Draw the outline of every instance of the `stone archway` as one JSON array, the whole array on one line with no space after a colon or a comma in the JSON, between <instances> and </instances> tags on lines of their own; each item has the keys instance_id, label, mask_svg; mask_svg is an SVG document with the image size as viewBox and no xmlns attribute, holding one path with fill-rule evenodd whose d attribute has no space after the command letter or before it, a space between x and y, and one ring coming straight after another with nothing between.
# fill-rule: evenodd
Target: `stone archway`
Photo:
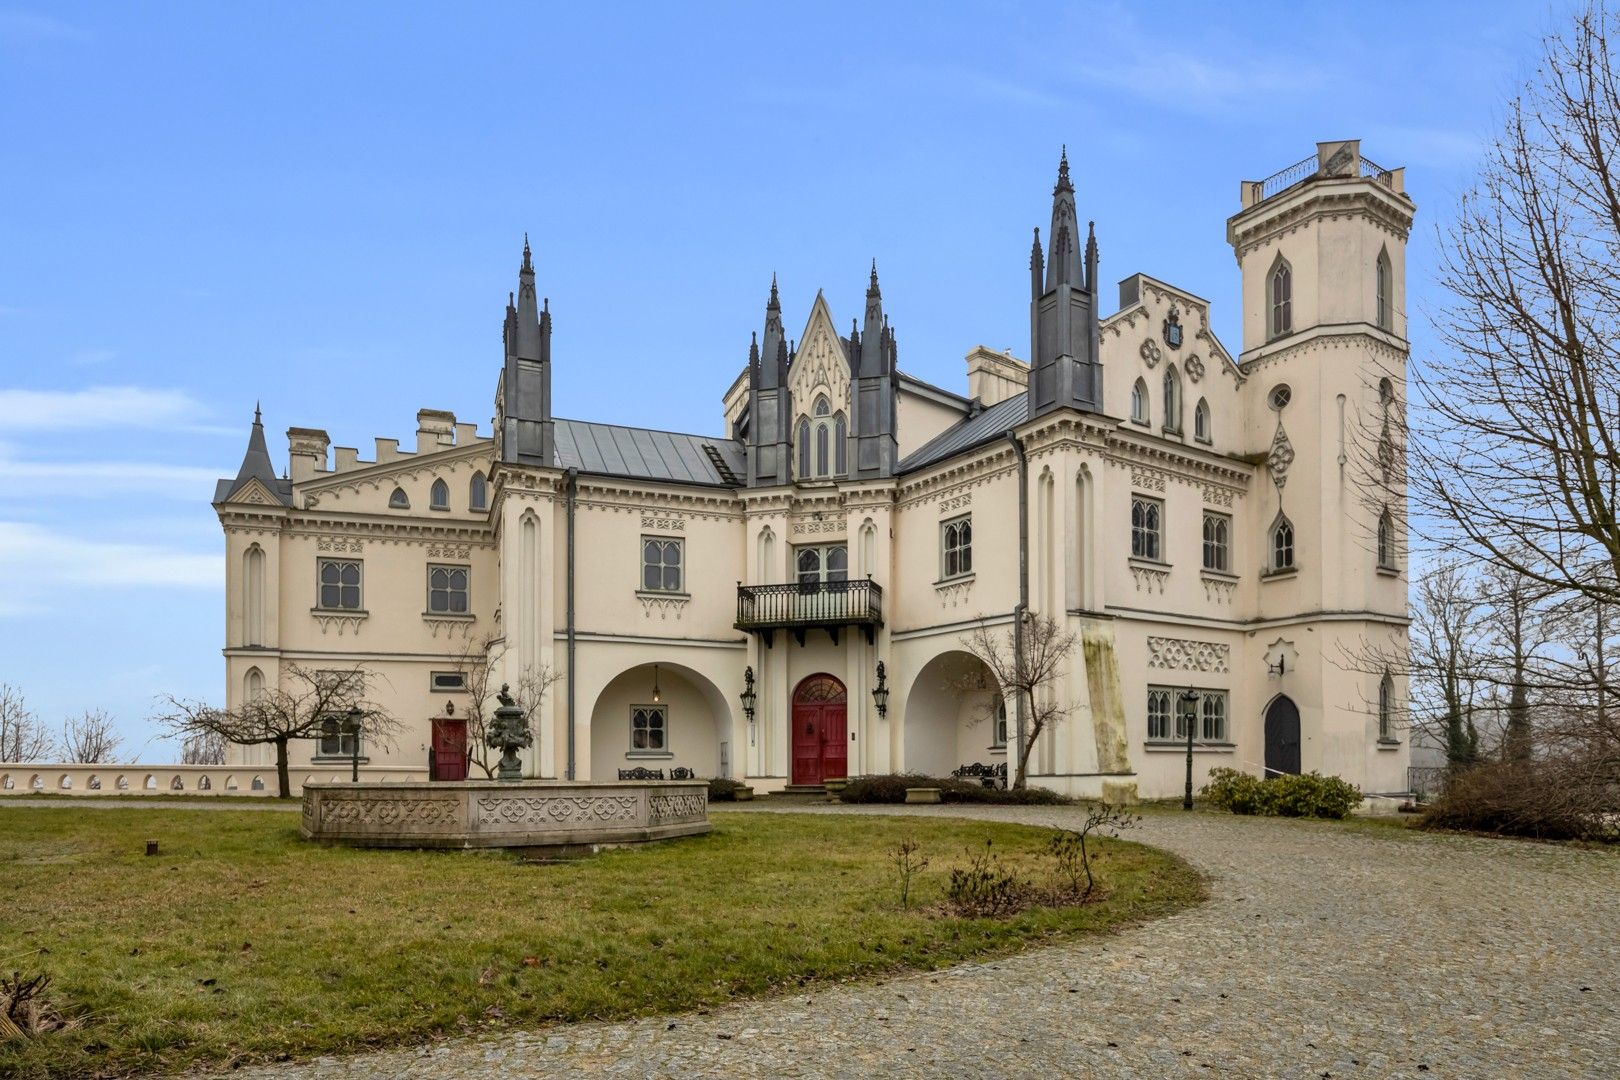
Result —
<instances>
[{"instance_id":1,"label":"stone archway","mask_svg":"<svg viewBox=\"0 0 1620 1080\"><path fill-rule=\"evenodd\" d=\"M605 685L591 708L589 778L598 781L616 781L619 771L640 768L663 772L668 779L676 768L691 769L697 777L716 777L732 764L722 761L721 743L729 739L732 724L728 701L712 681L684 664L662 662L639 664L618 674Z\"/></svg>"},{"instance_id":2,"label":"stone archway","mask_svg":"<svg viewBox=\"0 0 1620 1080\"><path fill-rule=\"evenodd\" d=\"M1299 774L1301 770L1301 735L1299 711L1295 703L1286 695L1279 695L1268 705L1265 715L1265 769L1268 777L1284 774Z\"/></svg>"},{"instance_id":3,"label":"stone archway","mask_svg":"<svg viewBox=\"0 0 1620 1080\"><path fill-rule=\"evenodd\" d=\"M904 712L903 770L933 776L945 776L961 766L972 764L1002 764L1006 762L1005 704L993 675L982 661L964 650L952 650L932 658L919 672L908 693Z\"/></svg>"}]
</instances>

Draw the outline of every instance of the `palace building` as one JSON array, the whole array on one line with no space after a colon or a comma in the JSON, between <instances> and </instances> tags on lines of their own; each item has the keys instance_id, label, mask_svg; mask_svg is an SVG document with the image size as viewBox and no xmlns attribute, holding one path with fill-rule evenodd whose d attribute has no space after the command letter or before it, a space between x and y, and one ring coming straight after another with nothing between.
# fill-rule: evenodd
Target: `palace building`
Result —
<instances>
[{"instance_id":1,"label":"palace building","mask_svg":"<svg viewBox=\"0 0 1620 1080\"><path fill-rule=\"evenodd\" d=\"M1163 797L1181 792L1190 722L1198 784L1212 767L1338 774L1374 793L1404 790L1408 750L1397 717L1405 680L1357 661L1406 642L1405 487L1394 439L1406 391L1405 245L1415 210L1400 170L1381 169L1344 140L1263 181L1246 181L1227 230L1242 280L1242 350L1234 356L1213 333L1206 300L1140 272L1101 292L1095 231L1082 227L1065 157L1052 194L1050 225L1031 251L1028 355L973 347L958 391L904 373L874 264L853 326L816 294L794 340L774 278L743 369L723 395L724 435L680 434L554 414L552 329L527 242L506 321L491 433L437 409L420 411L413 450L379 437L370 461L314 428L290 428L288 469L278 476L257 415L239 475L219 483L214 501L227 540L226 699L231 708L281 681L287 669L365 669L376 676L373 694L406 728L389 746L341 724L293 749L293 777L346 775L352 756L394 776L457 780L467 771L468 653L493 667L490 688L556 678L535 712L529 776L605 780L635 768L735 777L762 791L880 772L943 773L1016 761L1023 711L967 646L978 625L1009 639L1017 619L1051 620L1076 643L1041 694L1069 715L1033 743L1029 782L1080 795ZM267 747L231 747L231 764L270 765ZM555 363L590 362L561 341Z\"/></svg>"}]
</instances>

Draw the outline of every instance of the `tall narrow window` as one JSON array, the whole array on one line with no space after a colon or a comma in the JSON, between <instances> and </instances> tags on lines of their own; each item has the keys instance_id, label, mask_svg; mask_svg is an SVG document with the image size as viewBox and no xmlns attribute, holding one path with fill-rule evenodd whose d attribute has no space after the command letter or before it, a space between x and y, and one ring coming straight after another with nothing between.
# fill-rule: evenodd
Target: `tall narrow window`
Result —
<instances>
[{"instance_id":1,"label":"tall narrow window","mask_svg":"<svg viewBox=\"0 0 1620 1080\"><path fill-rule=\"evenodd\" d=\"M1386 330L1393 329L1390 314L1391 265L1386 251L1381 251L1376 261L1375 274L1375 299L1376 321L1379 327Z\"/></svg>"},{"instance_id":2,"label":"tall narrow window","mask_svg":"<svg viewBox=\"0 0 1620 1080\"><path fill-rule=\"evenodd\" d=\"M1270 276L1270 336L1274 338L1292 331L1291 288L1291 269L1286 261L1279 258Z\"/></svg>"},{"instance_id":3,"label":"tall narrow window","mask_svg":"<svg viewBox=\"0 0 1620 1080\"><path fill-rule=\"evenodd\" d=\"M1205 511L1203 518L1203 569L1221 572L1228 572L1230 568L1230 518L1222 514Z\"/></svg>"},{"instance_id":4,"label":"tall narrow window","mask_svg":"<svg viewBox=\"0 0 1620 1080\"><path fill-rule=\"evenodd\" d=\"M433 614L467 614L469 610L469 571L466 567L433 565L429 567L429 598L428 613Z\"/></svg>"},{"instance_id":5,"label":"tall narrow window","mask_svg":"<svg viewBox=\"0 0 1620 1080\"><path fill-rule=\"evenodd\" d=\"M1149 689L1147 699L1147 736L1150 741L1167 741L1171 739L1171 693L1166 689Z\"/></svg>"},{"instance_id":6,"label":"tall narrow window","mask_svg":"<svg viewBox=\"0 0 1620 1080\"><path fill-rule=\"evenodd\" d=\"M1279 514L1270 531L1270 544L1271 570L1280 571L1295 568L1295 542L1294 529L1290 521L1284 516Z\"/></svg>"},{"instance_id":7,"label":"tall narrow window","mask_svg":"<svg viewBox=\"0 0 1620 1080\"><path fill-rule=\"evenodd\" d=\"M1163 504L1158 500L1142 496L1134 496L1132 502L1131 531L1131 557L1157 561L1161 559L1162 541L1162 520Z\"/></svg>"},{"instance_id":8,"label":"tall narrow window","mask_svg":"<svg viewBox=\"0 0 1620 1080\"><path fill-rule=\"evenodd\" d=\"M1196 440L1206 443L1212 442L1211 417L1207 399L1200 398L1195 408L1194 435Z\"/></svg>"},{"instance_id":9,"label":"tall narrow window","mask_svg":"<svg viewBox=\"0 0 1620 1080\"><path fill-rule=\"evenodd\" d=\"M449 510L449 490L446 482L441 478L435 479L430 489L430 508L434 510Z\"/></svg>"},{"instance_id":10,"label":"tall narrow window","mask_svg":"<svg viewBox=\"0 0 1620 1080\"><path fill-rule=\"evenodd\" d=\"M1140 377L1133 386L1131 401L1131 418L1133 422L1146 425L1149 421L1147 384Z\"/></svg>"},{"instance_id":11,"label":"tall narrow window","mask_svg":"<svg viewBox=\"0 0 1620 1080\"><path fill-rule=\"evenodd\" d=\"M475 472L469 482L469 509L473 511L485 511L488 506L488 486L486 478L482 472Z\"/></svg>"},{"instance_id":12,"label":"tall narrow window","mask_svg":"<svg viewBox=\"0 0 1620 1080\"><path fill-rule=\"evenodd\" d=\"M1386 506L1380 516L1377 529L1377 564L1380 568L1391 569L1395 567L1394 536L1394 522L1391 514Z\"/></svg>"},{"instance_id":13,"label":"tall narrow window","mask_svg":"<svg viewBox=\"0 0 1620 1080\"><path fill-rule=\"evenodd\" d=\"M1180 376L1173 364L1166 368L1163 379L1164 417L1164 429L1168 432L1177 433L1181 431L1182 408L1181 401L1181 387Z\"/></svg>"},{"instance_id":14,"label":"tall narrow window","mask_svg":"<svg viewBox=\"0 0 1620 1080\"><path fill-rule=\"evenodd\" d=\"M644 591L681 592L683 588L683 541L677 538L642 537L643 566L641 586Z\"/></svg>"},{"instance_id":15,"label":"tall narrow window","mask_svg":"<svg viewBox=\"0 0 1620 1080\"><path fill-rule=\"evenodd\" d=\"M821 477L827 477L829 470L830 434L827 425L818 423L816 427L816 476Z\"/></svg>"},{"instance_id":16,"label":"tall narrow window","mask_svg":"<svg viewBox=\"0 0 1620 1080\"><path fill-rule=\"evenodd\" d=\"M809 478L811 474L811 460L810 427L808 418L801 417L797 425L798 475L801 479Z\"/></svg>"},{"instance_id":17,"label":"tall narrow window","mask_svg":"<svg viewBox=\"0 0 1620 1080\"><path fill-rule=\"evenodd\" d=\"M800 454L804 474L820 478L843 474L846 470L846 450L847 427L842 411L834 415L829 399L823 394L816 398L806 431L814 440L814 473L810 472L808 454Z\"/></svg>"},{"instance_id":18,"label":"tall narrow window","mask_svg":"<svg viewBox=\"0 0 1620 1080\"><path fill-rule=\"evenodd\" d=\"M972 573L972 524L968 516L941 524L942 554L942 565L941 578L947 579Z\"/></svg>"},{"instance_id":19,"label":"tall narrow window","mask_svg":"<svg viewBox=\"0 0 1620 1080\"><path fill-rule=\"evenodd\" d=\"M1392 677L1387 671L1380 680L1378 698L1378 737L1380 742L1394 742L1394 686Z\"/></svg>"},{"instance_id":20,"label":"tall narrow window","mask_svg":"<svg viewBox=\"0 0 1620 1080\"><path fill-rule=\"evenodd\" d=\"M835 465L834 470L836 475L842 476L847 474L847 427L844 415L841 411L835 415L833 428Z\"/></svg>"},{"instance_id":21,"label":"tall narrow window","mask_svg":"<svg viewBox=\"0 0 1620 1080\"><path fill-rule=\"evenodd\" d=\"M1228 736L1226 695L1224 691L1205 690L1200 692L1201 740L1208 742L1228 742Z\"/></svg>"}]
</instances>

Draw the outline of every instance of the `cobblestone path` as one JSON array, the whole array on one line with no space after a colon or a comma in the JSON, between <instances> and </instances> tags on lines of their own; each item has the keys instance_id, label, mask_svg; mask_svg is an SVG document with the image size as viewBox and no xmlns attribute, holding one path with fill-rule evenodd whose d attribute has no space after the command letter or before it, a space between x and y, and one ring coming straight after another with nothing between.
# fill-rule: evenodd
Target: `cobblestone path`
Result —
<instances>
[{"instance_id":1,"label":"cobblestone path","mask_svg":"<svg viewBox=\"0 0 1620 1080\"><path fill-rule=\"evenodd\" d=\"M707 1015L682 1015L627 1023L562 1026L304 1064L241 1069L226 1075L254 1080L567 1077L1184 1077L1413 1078L1620 1077L1620 855L1546 845L1287 821L1153 812L1134 837L1179 853L1210 876L1212 897L1206 905L1117 935L1040 949L994 962L726 1007ZM1053 824L1073 820L1073 808L950 808L913 811Z\"/></svg>"}]
</instances>

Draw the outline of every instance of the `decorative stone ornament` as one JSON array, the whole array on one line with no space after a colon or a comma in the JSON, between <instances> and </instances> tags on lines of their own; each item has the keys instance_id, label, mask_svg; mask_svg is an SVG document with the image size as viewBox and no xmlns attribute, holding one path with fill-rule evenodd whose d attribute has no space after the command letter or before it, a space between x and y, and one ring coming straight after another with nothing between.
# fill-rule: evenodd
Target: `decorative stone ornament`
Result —
<instances>
[{"instance_id":1,"label":"decorative stone ornament","mask_svg":"<svg viewBox=\"0 0 1620 1080\"><path fill-rule=\"evenodd\" d=\"M1205 371L1204 362L1198 354L1194 353L1188 356L1184 364L1184 368L1190 380L1195 383L1201 381Z\"/></svg>"},{"instance_id":2,"label":"decorative stone ornament","mask_svg":"<svg viewBox=\"0 0 1620 1080\"><path fill-rule=\"evenodd\" d=\"M525 719L523 710L509 693L509 684L503 684L497 695L500 704L495 710L486 741L489 746L503 751L498 766L497 780L506 781L521 781L521 764L517 755L518 750L532 746L533 738Z\"/></svg>"},{"instance_id":3,"label":"decorative stone ornament","mask_svg":"<svg viewBox=\"0 0 1620 1080\"><path fill-rule=\"evenodd\" d=\"M1173 303L1170 310L1163 324L1163 335L1166 345L1173 350L1179 350L1183 342L1183 328L1180 322L1179 308Z\"/></svg>"},{"instance_id":4,"label":"decorative stone ornament","mask_svg":"<svg viewBox=\"0 0 1620 1080\"><path fill-rule=\"evenodd\" d=\"M1149 368L1155 367L1163 355L1158 343L1150 339L1144 341L1140 349L1141 358Z\"/></svg>"},{"instance_id":5,"label":"decorative stone ornament","mask_svg":"<svg viewBox=\"0 0 1620 1080\"><path fill-rule=\"evenodd\" d=\"M1280 490L1285 486L1288 470L1296 456L1290 440L1280 421L1275 431L1273 442L1267 457L1267 465L1271 473L1275 486Z\"/></svg>"}]
</instances>

